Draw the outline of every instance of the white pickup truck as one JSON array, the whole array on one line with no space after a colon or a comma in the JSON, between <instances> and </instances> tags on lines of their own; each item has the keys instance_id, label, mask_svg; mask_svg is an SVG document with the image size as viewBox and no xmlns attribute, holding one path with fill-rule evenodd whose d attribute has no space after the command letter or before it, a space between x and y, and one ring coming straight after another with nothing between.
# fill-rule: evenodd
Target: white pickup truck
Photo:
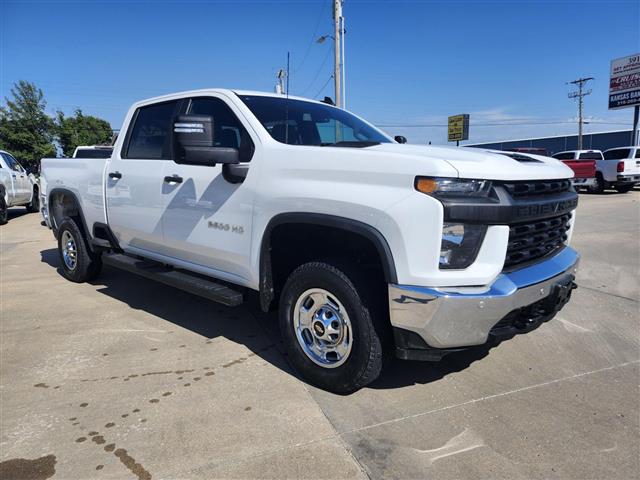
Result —
<instances>
[{"instance_id":1,"label":"white pickup truck","mask_svg":"<svg viewBox=\"0 0 640 480\"><path fill-rule=\"evenodd\" d=\"M6 224L8 220L8 208L15 206L25 206L28 212L37 212L39 209L39 201L38 184L34 177L28 173L10 153L0 149L0 225Z\"/></svg>"},{"instance_id":2,"label":"white pickup truck","mask_svg":"<svg viewBox=\"0 0 640 480\"><path fill-rule=\"evenodd\" d=\"M353 114L321 102L264 93L211 89L175 94L136 103L130 108L110 159L42 159L42 172L47 184L43 209L57 239L64 276L77 283L97 277L103 262L232 306L242 303L247 290L257 291L264 311L277 306L282 336L293 366L311 383L335 392L351 392L373 381L380 373L385 355L394 353L402 359L438 360L451 351L532 330L551 317L569 300L580 255L568 246L574 224L577 195L571 186L572 169L549 157L468 149L403 145Z\"/></svg>"}]
</instances>

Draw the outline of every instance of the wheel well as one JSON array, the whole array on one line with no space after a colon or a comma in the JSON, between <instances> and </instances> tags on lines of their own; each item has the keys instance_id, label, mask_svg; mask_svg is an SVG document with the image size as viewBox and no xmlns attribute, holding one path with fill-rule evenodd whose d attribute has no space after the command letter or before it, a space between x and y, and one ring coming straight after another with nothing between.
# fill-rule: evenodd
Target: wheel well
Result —
<instances>
[{"instance_id":1,"label":"wheel well","mask_svg":"<svg viewBox=\"0 0 640 480\"><path fill-rule=\"evenodd\" d=\"M76 197L72 193L65 191L55 191L51 193L49 200L49 214L51 217L52 227L55 234L57 237L57 228L65 217L69 217L73 219L85 236L88 234L84 224L84 220L82 216L81 209Z\"/></svg>"},{"instance_id":2,"label":"wheel well","mask_svg":"<svg viewBox=\"0 0 640 480\"><path fill-rule=\"evenodd\" d=\"M354 263L368 280L383 285L393 280L389 276L395 276L395 270L391 273L388 268L387 259L381 258L380 245L364 234L336 226L307 223L286 223L277 225L267 232L268 237L264 239L261 263L261 306L266 311L273 301L277 301L287 279L294 269L307 262L318 261L332 262L341 265Z\"/></svg>"}]
</instances>

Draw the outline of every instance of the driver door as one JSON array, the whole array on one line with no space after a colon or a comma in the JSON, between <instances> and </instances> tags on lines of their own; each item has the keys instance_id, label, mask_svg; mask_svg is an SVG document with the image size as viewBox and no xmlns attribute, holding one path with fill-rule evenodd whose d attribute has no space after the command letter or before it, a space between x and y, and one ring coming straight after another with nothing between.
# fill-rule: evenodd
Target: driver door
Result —
<instances>
[{"instance_id":1,"label":"driver door","mask_svg":"<svg viewBox=\"0 0 640 480\"><path fill-rule=\"evenodd\" d=\"M162 220L165 246L168 256L215 271L211 273L223 279L242 283L242 279L250 278L250 255L254 192L248 177L243 183L232 183L225 178L222 164L211 166L180 164L169 162L163 175L179 179L179 182L164 184L162 192L165 210ZM241 162L248 166L254 151L254 142L236 114L221 97L208 96L191 98L183 107L183 113L194 115L209 115L213 117L215 141L216 146L240 149Z\"/></svg>"}]
</instances>

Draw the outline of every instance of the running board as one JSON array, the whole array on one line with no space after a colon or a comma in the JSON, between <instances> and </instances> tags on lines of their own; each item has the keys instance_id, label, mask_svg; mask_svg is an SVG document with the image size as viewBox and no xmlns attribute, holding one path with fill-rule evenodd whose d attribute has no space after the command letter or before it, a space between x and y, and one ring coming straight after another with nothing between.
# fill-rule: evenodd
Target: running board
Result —
<instances>
[{"instance_id":1,"label":"running board","mask_svg":"<svg viewBox=\"0 0 640 480\"><path fill-rule=\"evenodd\" d=\"M141 259L123 254L106 254L102 256L103 263L179 289L228 306L237 306L243 303L243 297L241 293L219 283L172 268L157 262Z\"/></svg>"}]
</instances>

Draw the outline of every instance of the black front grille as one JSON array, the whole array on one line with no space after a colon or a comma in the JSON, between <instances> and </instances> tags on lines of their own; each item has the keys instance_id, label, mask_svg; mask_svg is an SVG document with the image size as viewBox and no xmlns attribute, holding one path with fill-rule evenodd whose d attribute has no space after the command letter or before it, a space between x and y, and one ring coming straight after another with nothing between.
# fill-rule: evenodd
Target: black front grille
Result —
<instances>
[{"instance_id":1,"label":"black front grille","mask_svg":"<svg viewBox=\"0 0 640 480\"><path fill-rule=\"evenodd\" d=\"M570 227L571 212L563 215L551 218L539 220L528 223L521 223L510 225L510 229L508 245L505 263L506 268L531 261L549 254L562 248L567 240L567 232Z\"/></svg>"},{"instance_id":2,"label":"black front grille","mask_svg":"<svg viewBox=\"0 0 640 480\"><path fill-rule=\"evenodd\" d=\"M528 181L506 182L502 183L505 189L514 197L518 197L544 195L565 192L571 190L571 180L555 180L539 181Z\"/></svg>"}]
</instances>

